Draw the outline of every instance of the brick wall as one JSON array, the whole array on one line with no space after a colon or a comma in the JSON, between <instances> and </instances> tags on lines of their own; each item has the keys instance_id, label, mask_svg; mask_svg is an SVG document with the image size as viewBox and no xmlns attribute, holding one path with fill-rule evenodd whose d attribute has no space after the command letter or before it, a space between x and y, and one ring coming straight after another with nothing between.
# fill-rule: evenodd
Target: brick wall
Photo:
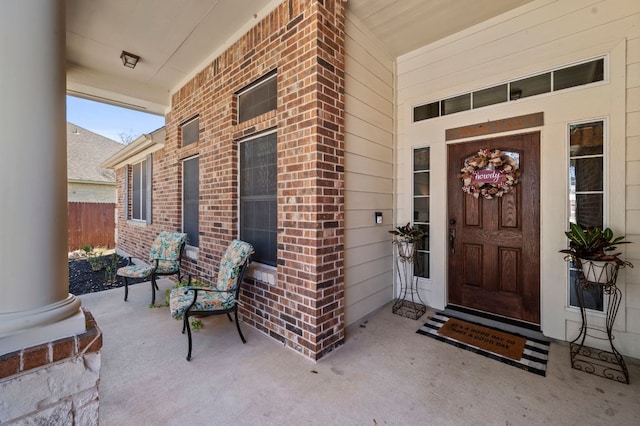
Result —
<instances>
[{"instance_id":1,"label":"brick wall","mask_svg":"<svg viewBox=\"0 0 640 426\"><path fill-rule=\"evenodd\" d=\"M238 235L237 183L238 173L238 139L277 127L278 171L278 263L276 280L250 279L243 296L246 302L241 311L246 322L312 359L318 359L344 341L344 278L343 263L344 241L344 5L342 0L285 0L271 13L172 96L172 108L166 118L166 141L164 149L153 155L153 225L141 226L124 220L124 212L119 208L118 228L119 248L139 256L145 256L153 238L161 229L181 230L181 160L198 154L200 165L200 242L197 260L186 259L183 264L186 271L210 273L216 269L222 252L231 240ZM278 106L276 110L239 124L236 120L236 92L272 70L277 70ZM198 143L181 148L180 124L199 114L200 136ZM117 174L119 189L123 183L123 168ZM118 203L121 207L124 201L120 190Z\"/></svg>"}]
</instances>

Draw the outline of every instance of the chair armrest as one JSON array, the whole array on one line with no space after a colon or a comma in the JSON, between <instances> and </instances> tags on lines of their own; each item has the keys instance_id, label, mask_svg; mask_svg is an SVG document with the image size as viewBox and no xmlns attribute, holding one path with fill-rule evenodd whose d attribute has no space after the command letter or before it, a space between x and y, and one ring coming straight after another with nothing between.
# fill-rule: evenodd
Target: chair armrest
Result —
<instances>
[{"instance_id":1,"label":"chair armrest","mask_svg":"<svg viewBox=\"0 0 640 426\"><path fill-rule=\"evenodd\" d=\"M134 256L131 256L127 257L127 264L124 266L129 266L133 264L138 264L138 262L135 262L134 259L144 264L148 264L149 263L140 258L138 258Z\"/></svg>"},{"instance_id":2,"label":"chair armrest","mask_svg":"<svg viewBox=\"0 0 640 426\"><path fill-rule=\"evenodd\" d=\"M203 278L210 279L213 283L213 276L209 275L190 274L188 274L188 284L186 285L190 286L193 279ZM201 288L203 287L198 287Z\"/></svg>"},{"instance_id":3,"label":"chair armrest","mask_svg":"<svg viewBox=\"0 0 640 426\"><path fill-rule=\"evenodd\" d=\"M188 285L181 288L186 292L184 293L186 293L193 290L197 297L197 292L200 291L208 292L223 293L230 293L229 291L214 289L216 288L189 286Z\"/></svg>"},{"instance_id":4,"label":"chair armrest","mask_svg":"<svg viewBox=\"0 0 640 426\"><path fill-rule=\"evenodd\" d=\"M179 260L177 259L169 259L157 257L155 257L149 260L154 261L170 261L179 262Z\"/></svg>"},{"instance_id":5,"label":"chair armrest","mask_svg":"<svg viewBox=\"0 0 640 426\"><path fill-rule=\"evenodd\" d=\"M190 304L185 311L186 316L195 305L198 299L198 292L206 292L224 294L232 294L231 292L215 289L203 287L197 287L185 286L181 288L186 296L189 292L193 291L193 298ZM236 303L240 302L236 300Z\"/></svg>"}]
</instances>

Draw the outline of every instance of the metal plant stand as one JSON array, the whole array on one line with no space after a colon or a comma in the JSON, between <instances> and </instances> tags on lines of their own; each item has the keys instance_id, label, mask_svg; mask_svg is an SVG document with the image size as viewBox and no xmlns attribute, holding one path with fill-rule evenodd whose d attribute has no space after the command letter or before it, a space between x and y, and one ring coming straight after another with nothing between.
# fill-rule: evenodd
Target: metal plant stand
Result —
<instances>
[{"instance_id":1,"label":"metal plant stand","mask_svg":"<svg viewBox=\"0 0 640 426\"><path fill-rule=\"evenodd\" d=\"M570 353L572 368L623 383L629 384L629 374L624 360L613 344L614 337L612 332L614 323L621 301L621 290L616 286L616 282L619 265L612 265L605 283L589 282L582 271L578 272L579 278L576 282L576 287L580 308L582 322L579 334L570 344ZM586 311L584 305L584 290L590 290L600 286L608 299L605 330L588 327ZM592 348L584 345L587 336L601 340L608 340L611 351ZM598 335L590 334L590 332L598 333ZM589 265L590 269L594 265Z\"/></svg>"},{"instance_id":2,"label":"metal plant stand","mask_svg":"<svg viewBox=\"0 0 640 426\"><path fill-rule=\"evenodd\" d=\"M394 302L392 309L392 313L416 320L426 313L426 305L420 298L417 287L418 277L413 275L413 267L415 260L415 244L404 242L406 241L394 241L398 251L398 255L396 259L396 263L400 288L400 292L399 296Z\"/></svg>"}]
</instances>

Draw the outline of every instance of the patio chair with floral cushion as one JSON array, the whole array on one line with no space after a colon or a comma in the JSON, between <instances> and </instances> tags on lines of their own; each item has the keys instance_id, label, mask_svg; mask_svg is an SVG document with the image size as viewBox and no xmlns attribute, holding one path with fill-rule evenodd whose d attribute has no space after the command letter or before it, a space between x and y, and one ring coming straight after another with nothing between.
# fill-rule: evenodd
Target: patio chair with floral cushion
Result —
<instances>
[{"instance_id":1,"label":"patio chair with floral cushion","mask_svg":"<svg viewBox=\"0 0 640 426\"><path fill-rule=\"evenodd\" d=\"M243 344L247 342L241 331L238 318L238 307L240 290L246 269L250 261L250 257L254 250L251 244L238 240L233 240L228 247L223 255L217 276L217 281L208 288L204 287L186 286L173 289L170 294L170 309L172 316L176 319L183 319L182 333L188 332L188 349L187 360L191 361L192 345L192 336L189 317L194 316L206 316L226 314L230 321L233 321L230 314L234 312L236 327ZM192 284L192 278L190 274L188 284Z\"/></svg>"},{"instance_id":2,"label":"patio chair with floral cushion","mask_svg":"<svg viewBox=\"0 0 640 426\"><path fill-rule=\"evenodd\" d=\"M130 256L128 265L122 267L117 270L117 275L124 278L125 295L124 300L127 301L128 295L128 278L150 278L152 293L152 304L155 304L155 292L158 287L156 281L157 276L177 275L180 282L181 276L180 266L182 254L187 238L187 234L174 232L162 231L156 238L150 249L149 263L132 263L133 258Z\"/></svg>"}]
</instances>

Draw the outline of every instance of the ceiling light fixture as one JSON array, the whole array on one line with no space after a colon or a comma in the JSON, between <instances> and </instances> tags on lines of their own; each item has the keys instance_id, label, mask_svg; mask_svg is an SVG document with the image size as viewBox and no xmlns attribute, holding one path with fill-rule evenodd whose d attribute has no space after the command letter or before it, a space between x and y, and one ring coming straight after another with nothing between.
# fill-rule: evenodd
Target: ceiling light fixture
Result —
<instances>
[{"instance_id":1,"label":"ceiling light fixture","mask_svg":"<svg viewBox=\"0 0 640 426\"><path fill-rule=\"evenodd\" d=\"M140 57L131 53L124 51L123 50L120 56L122 60L124 66L127 67L134 69L140 59Z\"/></svg>"}]
</instances>

